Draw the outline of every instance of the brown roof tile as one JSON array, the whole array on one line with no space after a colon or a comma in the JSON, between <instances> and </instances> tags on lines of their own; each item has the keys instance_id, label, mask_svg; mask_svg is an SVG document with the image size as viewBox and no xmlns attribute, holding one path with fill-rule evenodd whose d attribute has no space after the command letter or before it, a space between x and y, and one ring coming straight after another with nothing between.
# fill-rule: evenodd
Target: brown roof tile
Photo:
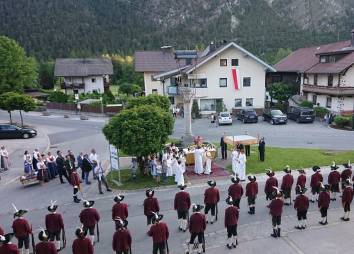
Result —
<instances>
[{"instance_id":1,"label":"brown roof tile","mask_svg":"<svg viewBox=\"0 0 354 254\"><path fill-rule=\"evenodd\" d=\"M339 73L343 71L349 67L354 63L354 52L350 53L348 55L336 62L330 63L317 63L316 65L309 69L304 72L309 73Z\"/></svg>"}]
</instances>

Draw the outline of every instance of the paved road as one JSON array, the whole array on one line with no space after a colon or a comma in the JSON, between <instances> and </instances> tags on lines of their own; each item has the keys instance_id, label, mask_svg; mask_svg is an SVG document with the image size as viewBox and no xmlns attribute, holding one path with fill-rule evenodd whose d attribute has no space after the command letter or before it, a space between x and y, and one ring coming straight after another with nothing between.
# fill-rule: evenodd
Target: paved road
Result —
<instances>
[{"instance_id":1,"label":"paved road","mask_svg":"<svg viewBox=\"0 0 354 254\"><path fill-rule=\"evenodd\" d=\"M298 233L294 228L296 221L295 212L292 207L286 207L283 222L283 231L284 237L280 239L272 239L269 235L271 231L270 219L266 207L265 197L261 191L257 201L256 215L252 216L247 214L245 198L241 202L241 212L239 226L240 251L244 253L253 253L261 251L265 253L314 253L318 252L327 253L343 253L349 249L354 232L352 230L352 222L346 223L340 222L339 218L342 214L339 201L332 203L329 213L329 225L324 227L318 226L319 214L316 205L311 205L309 216L309 229ZM18 207L29 209L28 218L32 224L36 234L43 225L46 208L51 200L57 200L60 207L59 211L63 213L68 237L68 247L60 253L69 254L74 230L79 225L78 214L82 208L82 204L73 204L72 199L72 188L67 184L60 185L58 179L41 186L35 186L28 188L22 188L17 181L13 181L13 177L19 175L22 171L22 160L21 153L15 152L12 156L14 160L13 169L3 177L0 183L0 223L6 230L10 230L12 215L11 203L15 203ZM72 118L32 116L26 114L25 119L27 123L47 129L52 151L59 149L64 150L71 149L75 152L82 151L87 151L94 146L104 158L107 153L108 145L100 131L105 122L100 120L84 121L76 120ZM142 202L145 196L144 191L126 192L126 201L129 205L129 227L133 236L133 253L151 253L151 240L146 235L145 218L143 214ZM89 186L84 186L83 198L96 200L96 207L100 212L102 219L100 223L101 233L101 242L95 246L96 253L111 253L111 239L114 229L114 225L110 218L110 211L114 194L98 195L96 184ZM164 218L170 227L171 237L169 243L172 254L182 253L185 242L189 237L189 233L181 233L177 231L176 213L173 209L173 196L177 190L173 188L156 190L156 195L159 200ZM305 136L311 137L317 133L324 136L325 131L328 137L327 142L331 142L331 135L335 133L341 137L339 140L346 140L340 145L345 146L352 133L332 130L319 125L306 125L302 128L291 123L287 126L276 126L279 135L268 136L264 133L272 132L271 127L263 123L259 123L265 130L260 134L267 137L268 144L275 145L283 139L284 143L285 128L291 128L292 139L296 140L294 131L310 127L311 133ZM226 251L225 245L226 241L225 232L223 225L223 212L225 205L226 191L229 181L221 181L217 183L221 191L222 200L219 207L220 213L220 221L213 225L208 225L206 238L207 242L207 253L218 253ZM204 135L207 139L216 141L224 129L242 132L240 124L235 126L215 128ZM191 186L188 190L194 202L202 202L205 184ZM205 119L194 122L194 128L203 131L207 129L208 123ZM175 136L181 131L181 120L176 121ZM265 176L259 176L260 190L263 190ZM7 120L7 114L0 113L0 120ZM318 246L311 243L318 240ZM342 241L340 237L344 237L348 241ZM258 125L246 125L254 128ZM35 142L35 140L28 140L28 142ZM347 135L347 139L343 138Z\"/></svg>"},{"instance_id":2,"label":"paved road","mask_svg":"<svg viewBox=\"0 0 354 254\"><path fill-rule=\"evenodd\" d=\"M287 125L278 125L274 126L266 122L260 121L256 124L243 124L242 122L234 120L233 125L231 126L210 127L210 120L206 119L193 120L192 129L194 135L199 135L210 141L219 141L224 131L228 135L242 135L247 131L252 136L257 137L258 134L265 137L267 146L284 147L315 148L334 150L350 150L354 149L354 142L350 142L350 140L354 140L354 131L343 131L330 128L321 123L317 122L310 124L299 124L290 120ZM174 137L179 138L183 136L184 131L183 124L184 124L183 119L177 119L173 135Z\"/></svg>"}]
</instances>

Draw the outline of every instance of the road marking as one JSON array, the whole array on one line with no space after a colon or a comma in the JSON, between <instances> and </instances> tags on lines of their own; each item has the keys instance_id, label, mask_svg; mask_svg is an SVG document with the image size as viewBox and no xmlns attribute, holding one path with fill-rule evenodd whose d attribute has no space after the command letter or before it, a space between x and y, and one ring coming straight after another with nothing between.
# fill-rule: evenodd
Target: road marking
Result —
<instances>
[{"instance_id":1,"label":"road marking","mask_svg":"<svg viewBox=\"0 0 354 254\"><path fill-rule=\"evenodd\" d=\"M304 252L298 247L296 243L291 240L288 236L284 236L280 238L282 239L298 254L304 254Z\"/></svg>"}]
</instances>

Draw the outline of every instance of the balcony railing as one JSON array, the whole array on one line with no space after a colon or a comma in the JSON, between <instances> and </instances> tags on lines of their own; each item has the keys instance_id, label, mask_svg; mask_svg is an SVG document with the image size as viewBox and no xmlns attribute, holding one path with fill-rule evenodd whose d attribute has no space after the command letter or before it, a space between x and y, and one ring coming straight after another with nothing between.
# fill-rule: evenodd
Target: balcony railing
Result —
<instances>
[{"instance_id":1,"label":"balcony railing","mask_svg":"<svg viewBox=\"0 0 354 254\"><path fill-rule=\"evenodd\" d=\"M303 92L310 92L314 93L330 95L337 96L350 96L354 95L354 87L335 87L321 86L317 86L304 84L303 87Z\"/></svg>"},{"instance_id":2,"label":"balcony railing","mask_svg":"<svg viewBox=\"0 0 354 254\"><path fill-rule=\"evenodd\" d=\"M178 86L169 86L168 85L167 90L168 95L174 96L179 95L179 91Z\"/></svg>"},{"instance_id":3,"label":"balcony railing","mask_svg":"<svg viewBox=\"0 0 354 254\"><path fill-rule=\"evenodd\" d=\"M83 83L74 83L70 84L66 83L61 83L61 89L83 89L85 88L85 84Z\"/></svg>"}]
</instances>

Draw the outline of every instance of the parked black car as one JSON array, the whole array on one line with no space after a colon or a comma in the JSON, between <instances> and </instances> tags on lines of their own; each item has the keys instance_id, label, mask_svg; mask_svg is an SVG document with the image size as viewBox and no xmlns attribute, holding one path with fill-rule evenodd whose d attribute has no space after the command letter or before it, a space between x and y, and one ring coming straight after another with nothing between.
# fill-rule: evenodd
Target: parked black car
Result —
<instances>
[{"instance_id":1,"label":"parked black car","mask_svg":"<svg viewBox=\"0 0 354 254\"><path fill-rule=\"evenodd\" d=\"M22 138L26 139L29 138L34 137L37 135L37 131L33 129L29 128L24 128L13 125L5 124L0 124L0 138L3 139Z\"/></svg>"},{"instance_id":2,"label":"parked black car","mask_svg":"<svg viewBox=\"0 0 354 254\"><path fill-rule=\"evenodd\" d=\"M313 123L315 118L315 113L313 109L304 107L290 107L288 111L288 118L298 122L299 123Z\"/></svg>"},{"instance_id":3,"label":"parked black car","mask_svg":"<svg viewBox=\"0 0 354 254\"><path fill-rule=\"evenodd\" d=\"M268 121L272 124L274 125L277 124L286 124L287 122L287 116L284 114L283 114L281 110L275 109L265 109L263 113L263 119L264 121Z\"/></svg>"},{"instance_id":4,"label":"parked black car","mask_svg":"<svg viewBox=\"0 0 354 254\"><path fill-rule=\"evenodd\" d=\"M256 112L253 108L249 108L245 109L242 109L239 113L237 118L244 123L257 123L258 121L258 116Z\"/></svg>"}]
</instances>

